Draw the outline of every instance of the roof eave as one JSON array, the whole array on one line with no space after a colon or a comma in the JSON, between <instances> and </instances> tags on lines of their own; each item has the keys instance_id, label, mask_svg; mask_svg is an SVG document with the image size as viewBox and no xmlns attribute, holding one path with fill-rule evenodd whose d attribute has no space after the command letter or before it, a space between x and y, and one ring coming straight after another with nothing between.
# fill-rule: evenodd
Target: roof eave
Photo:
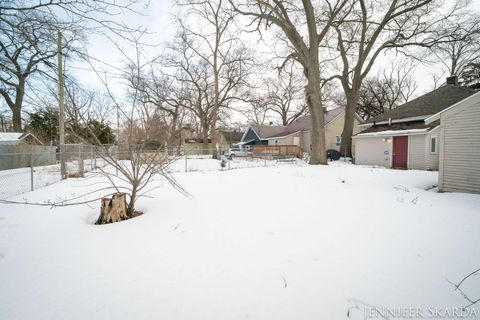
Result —
<instances>
[{"instance_id":1,"label":"roof eave","mask_svg":"<svg viewBox=\"0 0 480 320\"><path fill-rule=\"evenodd\" d=\"M480 95L480 92L477 92L461 100L447 108L429 117L424 120L426 124L429 124L440 119L441 115L442 114L454 108L459 105L464 103L476 96Z\"/></svg>"}]
</instances>

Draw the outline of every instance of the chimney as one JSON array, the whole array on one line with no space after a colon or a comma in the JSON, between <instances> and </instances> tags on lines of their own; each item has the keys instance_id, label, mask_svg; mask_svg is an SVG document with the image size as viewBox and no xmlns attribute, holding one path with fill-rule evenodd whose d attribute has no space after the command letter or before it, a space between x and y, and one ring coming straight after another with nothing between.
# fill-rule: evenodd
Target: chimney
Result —
<instances>
[{"instance_id":1,"label":"chimney","mask_svg":"<svg viewBox=\"0 0 480 320\"><path fill-rule=\"evenodd\" d=\"M449 85L457 86L458 84L458 77L454 75L452 76L450 76L446 78L446 84Z\"/></svg>"}]
</instances>

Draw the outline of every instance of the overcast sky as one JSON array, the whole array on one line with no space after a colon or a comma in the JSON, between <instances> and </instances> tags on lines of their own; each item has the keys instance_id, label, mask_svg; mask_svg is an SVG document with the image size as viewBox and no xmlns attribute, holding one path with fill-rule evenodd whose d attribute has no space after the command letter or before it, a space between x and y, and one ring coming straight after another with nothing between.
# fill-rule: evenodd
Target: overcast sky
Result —
<instances>
[{"instance_id":1,"label":"overcast sky","mask_svg":"<svg viewBox=\"0 0 480 320\"><path fill-rule=\"evenodd\" d=\"M173 39L175 32L174 20L173 16L176 10L173 1L169 0L152 0L147 8L140 8L141 15L126 14L125 20L132 26L142 26L148 28L150 33L142 39L153 46L149 48L152 54L157 54L162 52L162 45ZM113 45L100 36L91 36L87 48L90 55L97 59L121 69L124 64L121 54L115 49ZM416 69L415 77L418 83L418 88L414 95L417 96L431 90L433 86L432 77L434 74L439 76L442 72L439 65L431 65L419 64ZM99 84L97 77L93 71L78 70L78 67L88 69L88 65L72 61L69 65L77 68L73 70L76 77L83 83L91 87L98 86ZM387 64L389 59L381 58L377 60L375 68L378 70L382 65ZM111 73L112 79L111 83L114 83L114 76L121 71L104 66L103 67ZM472 9L480 11L480 0L472 0ZM124 42L120 42L121 46L128 47L128 43ZM257 50L261 50L262 45L256 46ZM256 37L251 34L250 37ZM115 84L115 87L120 87Z\"/></svg>"}]
</instances>

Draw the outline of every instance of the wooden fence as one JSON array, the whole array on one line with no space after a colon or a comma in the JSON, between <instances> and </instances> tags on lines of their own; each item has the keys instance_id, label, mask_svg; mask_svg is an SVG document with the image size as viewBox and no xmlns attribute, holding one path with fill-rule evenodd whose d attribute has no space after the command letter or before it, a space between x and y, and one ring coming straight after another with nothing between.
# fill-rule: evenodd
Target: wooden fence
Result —
<instances>
[{"instance_id":1,"label":"wooden fence","mask_svg":"<svg viewBox=\"0 0 480 320\"><path fill-rule=\"evenodd\" d=\"M302 148L298 146L294 145L267 145L263 146L252 146L252 156L255 157L275 159L287 158L291 158L296 157L302 159L304 154L304 152Z\"/></svg>"}]
</instances>

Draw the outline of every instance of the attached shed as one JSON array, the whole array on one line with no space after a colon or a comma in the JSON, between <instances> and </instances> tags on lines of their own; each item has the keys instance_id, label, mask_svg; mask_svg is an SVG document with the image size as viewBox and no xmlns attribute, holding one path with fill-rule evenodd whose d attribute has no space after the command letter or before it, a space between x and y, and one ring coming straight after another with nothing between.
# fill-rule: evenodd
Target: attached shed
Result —
<instances>
[{"instance_id":1,"label":"attached shed","mask_svg":"<svg viewBox=\"0 0 480 320\"><path fill-rule=\"evenodd\" d=\"M439 191L480 193L480 92L477 93L426 119L426 123L432 123L440 120L439 167Z\"/></svg>"},{"instance_id":2,"label":"attached shed","mask_svg":"<svg viewBox=\"0 0 480 320\"><path fill-rule=\"evenodd\" d=\"M355 163L365 165L378 165L390 168L433 170L438 170L439 160L439 144L442 140L439 134L439 121L432 121L426 124L424 120L475 94L475 90L448 84L414 99L394 109L385 112L360 125L366 129L353 137L355 153Z\"/></svg>"},{"instance_id":3,"label":"attached shed","mask_svg":"<svg viewBox=\"0 0 480 320\"><path fill-rule=\"evenodd\" d=\"M353 137L355 146L355 163L361 165L375 165L390 168L408 169L429 170L437 170L439 157L438 142L439 129L436 123L429 126L421 122L392 126L377 126L358 134Z\"/></svg>"}]
</instances>

